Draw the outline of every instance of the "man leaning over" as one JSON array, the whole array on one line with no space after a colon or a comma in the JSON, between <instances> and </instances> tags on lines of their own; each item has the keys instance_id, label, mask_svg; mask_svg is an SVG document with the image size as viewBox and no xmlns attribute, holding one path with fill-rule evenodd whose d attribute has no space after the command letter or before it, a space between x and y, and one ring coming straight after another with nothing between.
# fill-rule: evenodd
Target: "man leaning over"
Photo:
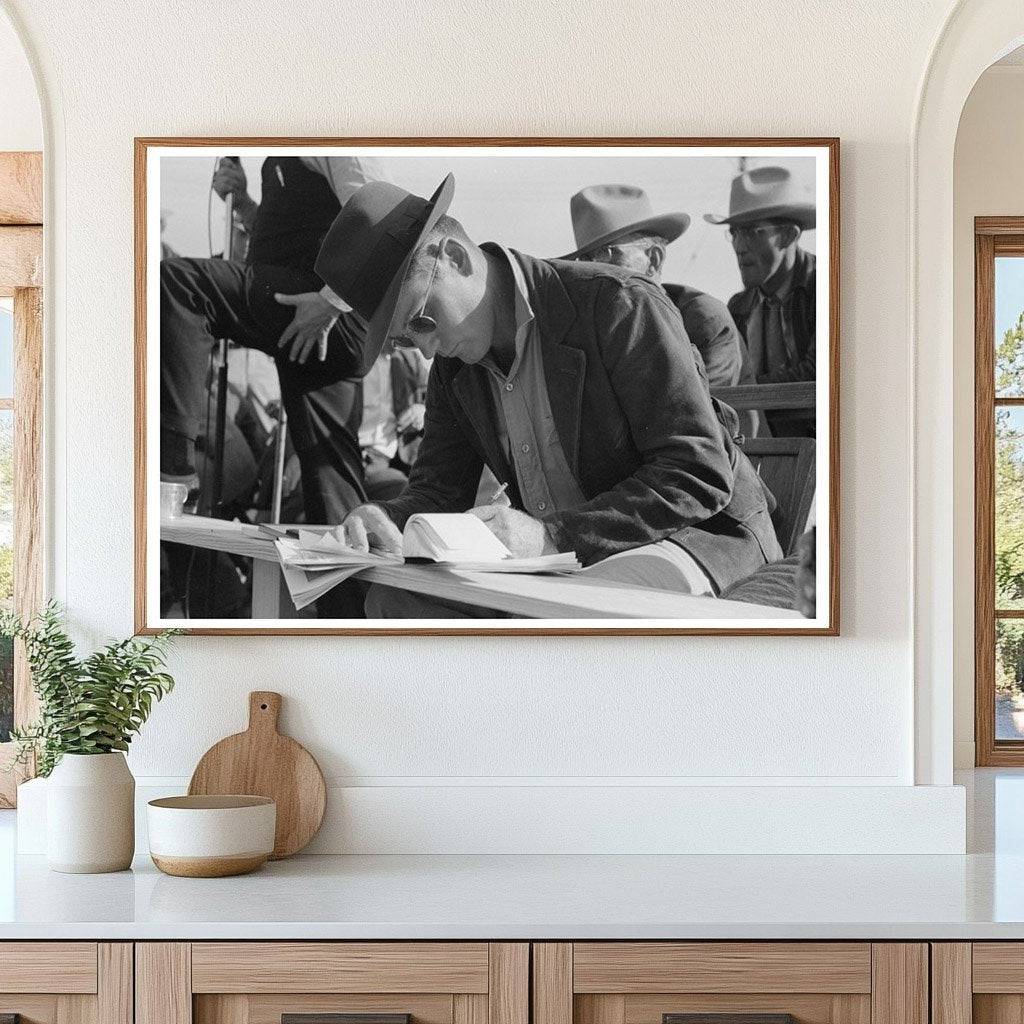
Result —
<instances>
[{"instance_id":1,"label":"man leaning over","mask_svg":"<svg viewBox=\"0 0 1024 1024\"><path fill-rule=\"evenodd\" d=\"M517 558L571 549L588 567L624 551L646 547L676 568L680 592L712 594L780 554L760 482L718 417L683 334L680 316L663 291L646 278L609 265L537 259L491 243L478 246L446 212L455 191L451 174L428 201L382 181L363 186L345 206L326 237L316 267L323 280L369 322L363 364L372 363L386 338L434 359L428 384L424 438L406 490L396 500L356 508L343 523L346 537L354 546L400 551L402 528L411 513L471 510L484 464L507 486L511 507L490 506L473 510ZM376 587L366 602L370 617L452 616L453 612L416 595ZM455 614L479 614L463 606Z\"/></svg>"}]
</instances>

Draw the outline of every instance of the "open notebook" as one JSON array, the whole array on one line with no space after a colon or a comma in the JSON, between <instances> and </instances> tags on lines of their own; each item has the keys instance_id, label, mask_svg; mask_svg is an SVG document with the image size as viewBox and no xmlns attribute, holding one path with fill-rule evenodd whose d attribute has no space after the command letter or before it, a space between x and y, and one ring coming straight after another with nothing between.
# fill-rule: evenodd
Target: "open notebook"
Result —
<instances>
[{"instance_id":1,"label":"open notebook","mask_svg":"<svg viewBox=\"0 0 1024 1024\"><path fill-rule=\"evenodd\" d=\"M469 513L423 513L410 516L403 534L403 555L357 551L342 541L340 529L304 528L285 530L274 527L264 528L266 533L274 537L285 580L295 606L301 609L347 578L364 569L377 566L399 567L411 563L417 567L432 566L462 571L535 574L576 572L582 567L573 551L522 559L516 559L479 518Z\"/></svg>"}]
</instances>

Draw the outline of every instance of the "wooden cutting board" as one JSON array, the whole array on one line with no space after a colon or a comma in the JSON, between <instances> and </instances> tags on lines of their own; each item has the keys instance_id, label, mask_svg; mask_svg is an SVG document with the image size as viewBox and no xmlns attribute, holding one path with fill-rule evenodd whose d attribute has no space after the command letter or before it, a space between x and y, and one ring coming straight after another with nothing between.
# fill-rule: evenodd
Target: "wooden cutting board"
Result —
<instances>
[{"instance_id":1,"label":"wooden cutting board","mask_svg":"<svg viewBox=\"0 0 1024 1024\"><path fill-rule=\"evenodd\" d=\"M323 776L315 759L296 740L278 733L278 721L282 703L281 694L259 690L249 694L249 723L246 731L229 736L215 744L200 760L192 776L188 791L190 795L231 794L257 795L274 799L277 805L276 835L272 860L292 856L305 847L318 832L325 812L326 792Z\"/></svg>"}]
</instances>

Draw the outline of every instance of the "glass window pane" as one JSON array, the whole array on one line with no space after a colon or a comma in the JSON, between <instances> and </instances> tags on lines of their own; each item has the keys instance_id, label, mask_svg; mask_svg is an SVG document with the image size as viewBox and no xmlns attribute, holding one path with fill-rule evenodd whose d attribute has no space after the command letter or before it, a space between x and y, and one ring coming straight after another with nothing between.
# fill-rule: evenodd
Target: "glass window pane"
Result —
<instances>
[{"instance_id":1,"label":"glass window pane","mask_svg":"<svg viewBox=\"0 0 1024 1024\"><path fill-rule=\"evenodd\" d=\"M1024 739L1024 621L1011 619L996 620L996 740L1015 740Z\"/></svg>"},{"instance_id":2,"label":"glass window pane","mask_svg":"<svg viewBox=\"0 0 1024 1024\"><path fill-rule=\"evenodd\" d=\"M11 398L13 394L13 313L12 299L0 299L0 397Z\"/></svg>"},{"instance_id":3,"label":"glass window pane","mask_svg":"<svg viewBox=\"0 0 1024 1024\"><path fill-rule=\"evenodd\" d=\"M995 499L995 604L997 609L1011 609L1024 608L1024 408L1019 407L996 408Z\"/></svg>"},{"instance_id":4,"label":"glass window pane","mask_svg":"<svg viewBox=\"0 0 1024 1024\"><path fill-rule=\"evenodd\" d=\"M997 396L1008 397L1024 397L1024 257L1007 256L995 258L995 387Z\"/></svg>"},{"instance_id":5,"label":"glass window pane","mask_svg":"<svg viewBox=\"0 0 1024 1024\"><path fill-rule=\"evenodd\" d=\"M13 457L14 413L10 410L0 410L0 606L8 610L13 603ZM13 646L9 640L0 637L0 742L7 741L13 721Z\"/></svg>"}]
</instances>

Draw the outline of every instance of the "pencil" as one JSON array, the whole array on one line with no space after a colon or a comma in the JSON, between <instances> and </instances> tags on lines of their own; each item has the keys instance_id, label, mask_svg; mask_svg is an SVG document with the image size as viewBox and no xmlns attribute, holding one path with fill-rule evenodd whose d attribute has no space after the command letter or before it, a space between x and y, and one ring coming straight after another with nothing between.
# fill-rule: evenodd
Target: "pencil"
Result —
<instances>
[{"instance_id":1,"label":"pencil","mask_svg":"<svg viewBox=\"0 0 1024 1024\"><path fill-rule=\"evenodd\" d=\"M508 482L504 482L492 496L490 500L491 504L495 503L505 492L509 486Z\"/></svg>"}]
</instances>

